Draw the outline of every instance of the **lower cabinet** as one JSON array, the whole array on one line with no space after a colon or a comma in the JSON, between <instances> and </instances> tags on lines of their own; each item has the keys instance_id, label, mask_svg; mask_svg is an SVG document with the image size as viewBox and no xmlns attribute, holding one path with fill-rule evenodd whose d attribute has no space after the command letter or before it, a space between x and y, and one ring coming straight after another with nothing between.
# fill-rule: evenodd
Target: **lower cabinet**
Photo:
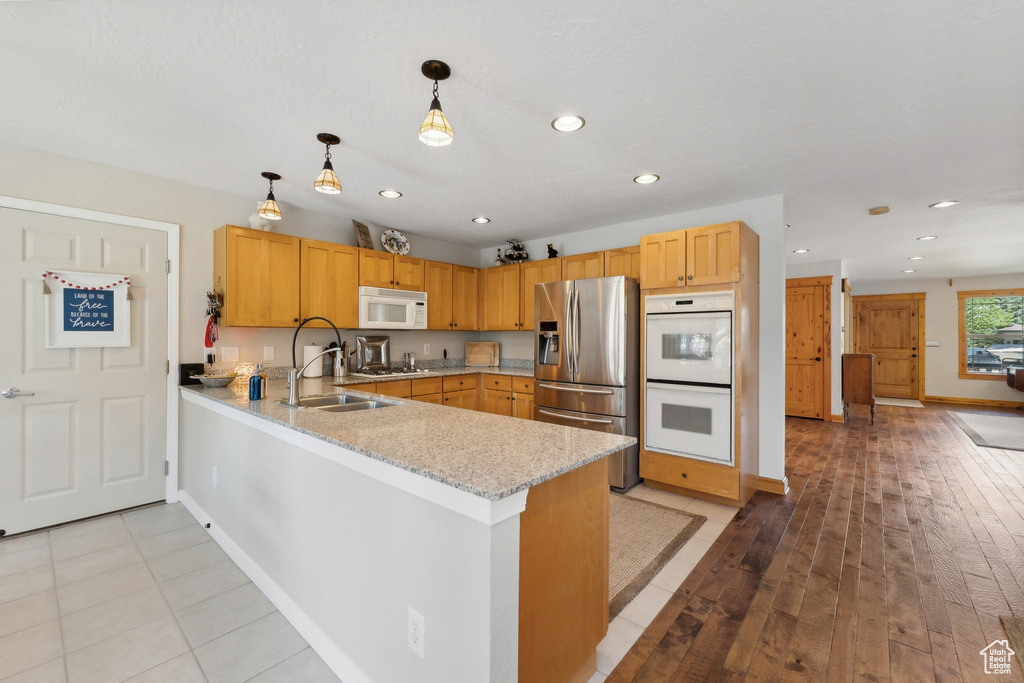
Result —
<instances>
[{"instance_id":1,"label":"lower cabinet","mask_svg":"<svg viewBox=\"0 0 1024 683\"><path fill-rule=\"evenodd\" d=\"M451 407L458 407L473 410L477 410L477 387L479 375L474 374L444 377L442 385L443 393L443 405Z\"/></svg>"},{"instance_id":2,"label":"lower cabinet","mask_svg":"<svg viewBox=\"0 0 1024 683\"><path fill-rule=\"evenodd\" d=\"M493 414L511 416L512 412L511 397L511 377L501 375L483 374L480 382L481 394L480 411Z\"/></svg>"},{"instance_id":3,"label":"lower cabinet","mask_svg":"<svg viewBox=\"0 0 1024 683\"><path fill-rule=\"evenodd\" d=\"M376 393L396 398L406 398L429 403L527 419L533 419L534 391L534 378L484 373L441 377L420 378L409 380L395 380L354 384L345 384L345 389Z\"/></svg>"},{"instance_id":4,"label":"lower cabinet","mask_svg":"<svg viewBox=\"0 0 1024 683\"><path fill-rule=\"evenodd\" d=\"M724 498L733 499L740 499L740 481L741 473L739 467L715 464L693 459L645 451L640 456L640 476L646 480L664 483L670 486L699 491Z\"/></svg>"},{"instance_id":5,"label":"lower cabinet","mask_svg":"<svg viewBox=\"0 0 1024 683\"><path fill-rule=\"evenodd\" d=\"M382 395L389 396L396 398L411 398L411 380L393 380L395 381L377 382L377 393Z\"/></svg>"},{"instance_id":6,"label":"lower cabinet","mask_svg":"<svg viewBox=\"0 0 1024 683\"><path fill-rule=\"evenodd\" d=\"M444 404L442 396L443 386L441 377L434 377L432 378L420 378L411 380L411 398L415 400L440 405Z\"/></svg>"},{"instance_id":7,"label":"lower cabinet","mask_svg":"<svg viewBox=\"0 0 1024 683\"><path fill-rule=\"evenodd\" d=\"M517 377L512 379L511 400L512 398L512 416L517 418L533 420L534 393L534 378L525 378Z\"/></svg>"}]
</instances>

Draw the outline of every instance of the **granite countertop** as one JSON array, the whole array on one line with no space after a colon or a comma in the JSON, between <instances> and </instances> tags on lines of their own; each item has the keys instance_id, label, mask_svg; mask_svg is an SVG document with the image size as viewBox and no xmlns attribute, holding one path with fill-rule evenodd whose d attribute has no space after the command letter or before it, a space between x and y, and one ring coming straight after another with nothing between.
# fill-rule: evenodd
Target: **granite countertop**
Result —
<instances>
[{"instance_id":1,"label":"granite countertop","mask_svg":"<svg viewBox=\"0 0 1024 683\"><path fill-rule=\"evenodd\" d=\"M533 378L534 374L533 367L525 368L498 366L476 367L466 367L435 368L424 368L421 372L405 374L398 376L380 378L360 376L355 376L351 374L340 377L326 377L322 378L342 384L356 384L370 382L381 382L421 378L452 376L483 373Z\"/></svg>"},{"instance_id":2,"label":"granite countertop","mask_svg":"<svg viewBox=\"0 0 1024 683\"><path fill-rule=\"evenodd\" d=\"M288 396L284 380L268 380L268 398L249 402L247 382L240 379L223 388L207 388L201 385L181 386L181 392L193 392L229 407L309 435L490 500L500 500L636 443L634 438L425 403L408 399L396 399L332 386L336 379L354 383L374 380L350 377L299 379L299 396L351 393L395 404L391 407L350 412L331 412L312 409L289 409L276 402ZM416 377L467 374L482 372L532 377L532 372L514 368L475 368L471 367L416 374Z\"/></svg>"}]
</instances>

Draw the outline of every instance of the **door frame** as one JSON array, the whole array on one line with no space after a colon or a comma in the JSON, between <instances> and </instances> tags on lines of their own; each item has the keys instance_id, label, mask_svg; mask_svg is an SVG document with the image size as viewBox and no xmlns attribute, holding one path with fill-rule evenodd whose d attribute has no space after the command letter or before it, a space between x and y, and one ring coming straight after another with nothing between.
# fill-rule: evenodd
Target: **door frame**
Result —
<instances>
[{"instance_id":1,"label":"door frame","mask_svg":"<svg viewBox=\"0 0 1024 683\"><path fill-rule=\"evenodd\" d=\"M167 234L167 258L169 263L167 285L166 352L168 366L165 382L166 406L166 448L165 459L168 463L165 485L166 503L177 502L178 485L178 401L176 375L169 370L177 367L179 359L179 278L180 225L152 220L0 195L0 207L37 213L120 225L162 232Z\"/></svg>"},{"instance_id":2,"label":"door frame","mask_svg":"<svg viewBox=\"0 0 1024 683\"><path fill-rule=\"evenodd\" d=\"M918 340L919 344L918 383L918 393L917 400L922 400L925 396L926 366L925 315L926 293L922 292L909 293L876 295L869 295L853 296L854 316L854 351L857 352L857 340L859 336L859 317L857 309L859 302L866 301L907 300L918 300Z\"/></svg>"},{"instance_id":3,"label":"door frame","mask_svg":"<svg viewBox=\"0 0 1024 683\"><path fill-rule=\"evenodd\" d=\"M822 356L823 360L822 417L822 422L836 421L831 411L832 403L832 338L832 304L831 299L834 276L826 276L795 278L786 278L786 287L823 286L823 306L823 345Z\"/></svg>"}]
</instances>

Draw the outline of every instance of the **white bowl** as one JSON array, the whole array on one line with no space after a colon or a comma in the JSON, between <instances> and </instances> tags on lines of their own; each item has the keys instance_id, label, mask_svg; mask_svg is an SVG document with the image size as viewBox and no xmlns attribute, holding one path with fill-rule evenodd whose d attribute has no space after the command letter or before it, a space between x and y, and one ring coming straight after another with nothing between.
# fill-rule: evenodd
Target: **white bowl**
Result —
<instances>
[{"instance_id":1,"label":"white bowl","mask_svg":"<svg viewBox=\"0 0 1024 683\"><path fill-rule=\"evenodd\" d=\"M197 375L198 379L207 387L225 387L237 378L237 372L225 375Z\"/></svg>"}]
</instances>

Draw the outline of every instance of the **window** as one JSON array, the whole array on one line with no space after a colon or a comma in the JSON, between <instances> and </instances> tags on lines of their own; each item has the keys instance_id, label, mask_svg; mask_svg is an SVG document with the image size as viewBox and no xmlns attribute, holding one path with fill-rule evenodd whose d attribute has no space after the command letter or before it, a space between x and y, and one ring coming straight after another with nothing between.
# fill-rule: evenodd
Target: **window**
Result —
<instances>
[{"instance_id":1,"label":"window","mask_svg":"<svg viewBox=\"0 0 1024 683\"><path fill-rule=\"evenodd\" d=\"M1005 368L1024 367L1024 289L1010 290L976 291L958 292L960 335L959 374L960 378L1005 380Z\"/></svg>"}]
</instances>

